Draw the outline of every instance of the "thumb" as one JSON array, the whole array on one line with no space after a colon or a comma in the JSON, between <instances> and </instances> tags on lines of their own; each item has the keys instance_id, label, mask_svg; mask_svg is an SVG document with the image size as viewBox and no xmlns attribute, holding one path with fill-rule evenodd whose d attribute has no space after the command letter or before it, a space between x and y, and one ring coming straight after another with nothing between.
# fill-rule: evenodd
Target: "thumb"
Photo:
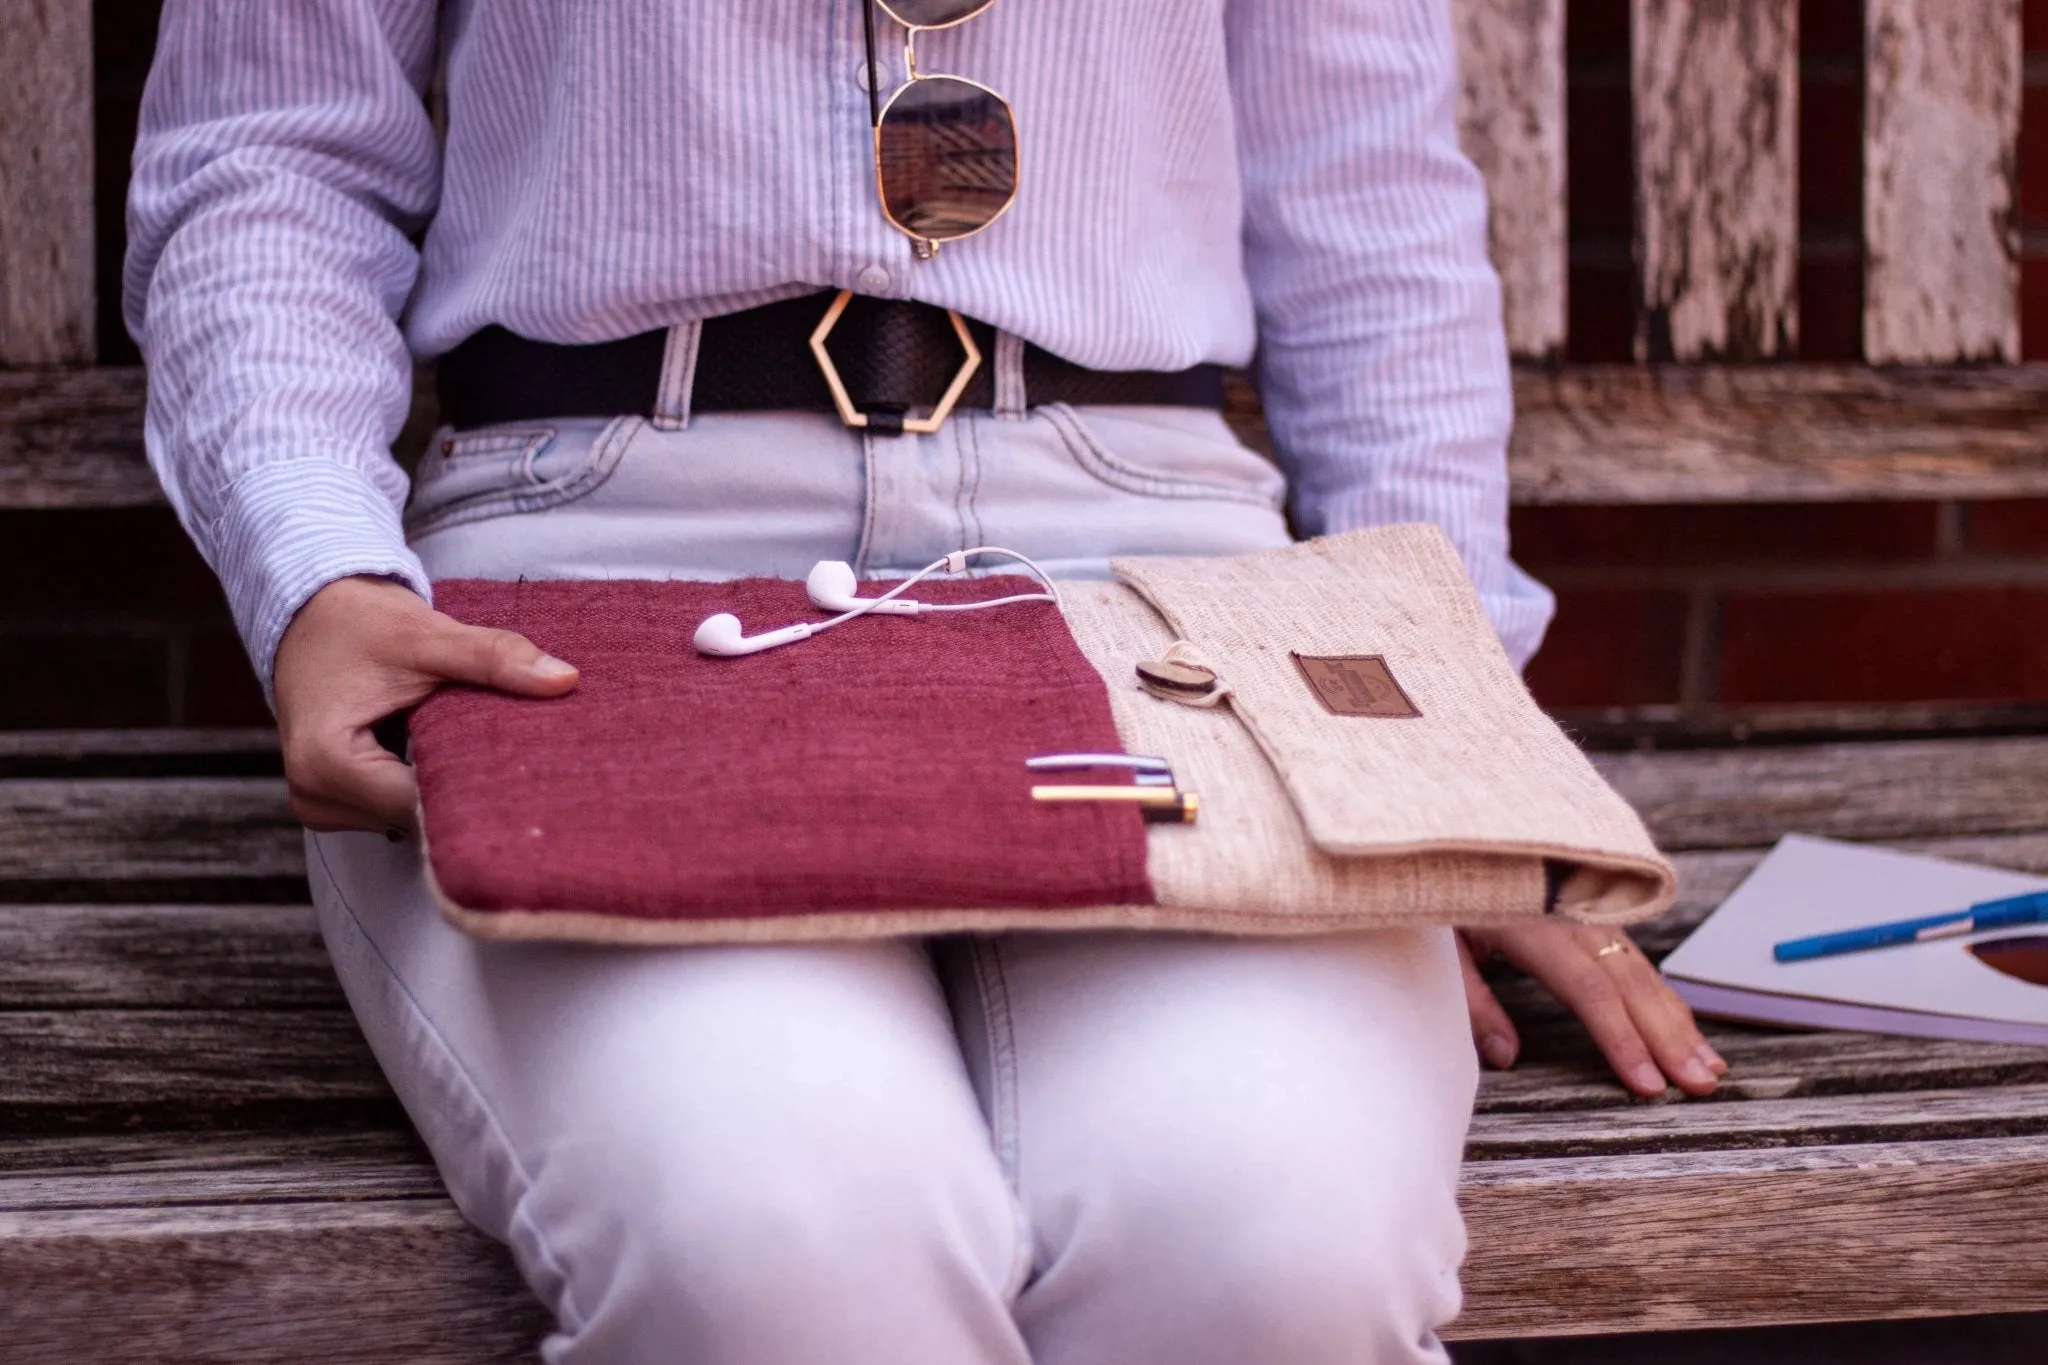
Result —
<instances>
[{"instance_id":1,"label":"thumb","mask_svg":"<svg viewBox=\"0 0 2048 1365\"><path fill-rule=\"evenodd\" d=\"M1514 1064L1519 1050L1519 1039L1511 1020L1480 972L1464 933L1455 933L1464 982L1468 1011L1475 1045L1492 1068L1505 1070Z\"/></svg>"},{"instance_id":2,"label":"thumb","mask_svg":"<svg viewBox=\"0 0 2048 1365\"><path fill-rule=\"evenodd\" d=\"M437 678L480 685L519 695L546 697L564 694L576 686L580 676L575 666L546 654L523 636L511 631L466 625L437 612L415 646L413 666L421 672Z\"/></svg>"}]
</instances>

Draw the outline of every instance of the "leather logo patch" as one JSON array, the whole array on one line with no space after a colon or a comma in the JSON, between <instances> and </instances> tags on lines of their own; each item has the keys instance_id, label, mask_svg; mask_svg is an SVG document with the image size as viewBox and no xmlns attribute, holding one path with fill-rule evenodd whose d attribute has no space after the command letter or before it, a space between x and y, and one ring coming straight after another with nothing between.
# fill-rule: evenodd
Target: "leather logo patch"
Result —
<instances>
[{"instance_id":1,"label":"leather logo patch","mask_svg":"<svg viewBox=\"0 0 2048 1365\"><path fill-rule=\"evenodd\" d=\"M1320 657L1291 653L1296 666L1324 708L1334 715L1385 718L1417 718L1423 714L1396 680L1383 656L1350 656Z\"/></svg>"}]
</instances>

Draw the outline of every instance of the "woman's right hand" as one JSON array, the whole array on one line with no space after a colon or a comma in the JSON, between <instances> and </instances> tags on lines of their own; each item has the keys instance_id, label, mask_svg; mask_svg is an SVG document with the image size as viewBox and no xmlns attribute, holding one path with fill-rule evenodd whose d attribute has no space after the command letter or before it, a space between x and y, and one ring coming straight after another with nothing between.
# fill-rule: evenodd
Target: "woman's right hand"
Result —
<instances>
[{"instance_id":1,"label":"woman's right hand","mask_svg":"<svg viewBox=\"0 0 2048 1365\"><path fill-rule=\"evenodd\" d=\"M421 701L445 681L469 683L530 697L553 697L574 690L579 676L574 666L549 656L515 632L466 625L434 610L408 586L378 577L349 577L329 583L303 605L284 634L275 659L274 693L291 809L304 824L315 830L409 831L415 823L417 792L411 767L381 746L371 731L376 723Z\"/></svg>"}]
</instances>

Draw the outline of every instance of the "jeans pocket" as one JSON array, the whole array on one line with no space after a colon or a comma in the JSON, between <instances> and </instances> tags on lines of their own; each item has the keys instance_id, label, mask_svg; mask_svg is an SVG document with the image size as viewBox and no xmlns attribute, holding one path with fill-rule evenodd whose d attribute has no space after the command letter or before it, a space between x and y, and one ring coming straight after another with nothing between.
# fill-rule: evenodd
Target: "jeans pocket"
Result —
<instances>
[{"instance_id":1,"label":"jeans pocket","mask_svg":"<svg viewBox=\"0 0 2048 1365\"><path fill-rule=\"evenodd\" d=\"M1054 402L1033 409L1053 424L1075 462L1099 482L1124 492L1169 499L1223 499L1277 510L1285 500L1285 477L1269 460L1239 443L1218 412L1196 408L1077 406Z\"/></svg>"},{"instance_id":2,"label":"jeans pocket","mask_svg":"<svg viewBox=\"0 0 2048 1365\"><path fill-rule=\"evenodd\" d=\"M610 419L571 419L547 426L512 424L439 434L413 476L413 491L403 520L408 537L414 538L457 525L502 516L538 512L565 505L589 494L604 483L635 436L648 425L643 417L623 416Z\"/></svg>"}]
</instances>

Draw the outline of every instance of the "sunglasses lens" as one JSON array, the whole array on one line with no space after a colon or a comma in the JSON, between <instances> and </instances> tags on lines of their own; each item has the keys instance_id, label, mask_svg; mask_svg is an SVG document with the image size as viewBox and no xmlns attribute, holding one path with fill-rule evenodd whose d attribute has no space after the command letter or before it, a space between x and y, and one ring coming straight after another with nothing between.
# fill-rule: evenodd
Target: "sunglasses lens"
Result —
<instances>
[{"instance_id":1,"label":"sunglasses lens","mask_svg":"<svg viewBox=\"0 0 2048 1365\"><path fill-rule=\"evenodd\" d=\"M897 22L907 27L924 28L941 28L962 22L990 6L994 0L880 0L881 6Z\"/></svg>"},{"instance_id":2,"label":"sunglasses lens","mask_svg":"<svg viewBox=\"0 0 2048 1365\"><path fill-rule=\"evenodd\" d=\"M1008 108L1000 98L971 82L937 75L909 83L885 110L878 136L881 192L889 215L907 232L936 242L972 234L991 222L1013 198L1018 180L1016 130Z\"/></svg>"},{"instance_id":3,"label":"sunglasses lens","mask_svg":"<svg viewBox=\"0 0 2048 1365\"><path fill-rule=\"evenodd\" d=\"M2014 937L1982 941L1969 945L1970 952L1987 965L2008 975L2032 984L2048 986L2048 935L2023 935Z\"/></svg>"}]
</instances>

